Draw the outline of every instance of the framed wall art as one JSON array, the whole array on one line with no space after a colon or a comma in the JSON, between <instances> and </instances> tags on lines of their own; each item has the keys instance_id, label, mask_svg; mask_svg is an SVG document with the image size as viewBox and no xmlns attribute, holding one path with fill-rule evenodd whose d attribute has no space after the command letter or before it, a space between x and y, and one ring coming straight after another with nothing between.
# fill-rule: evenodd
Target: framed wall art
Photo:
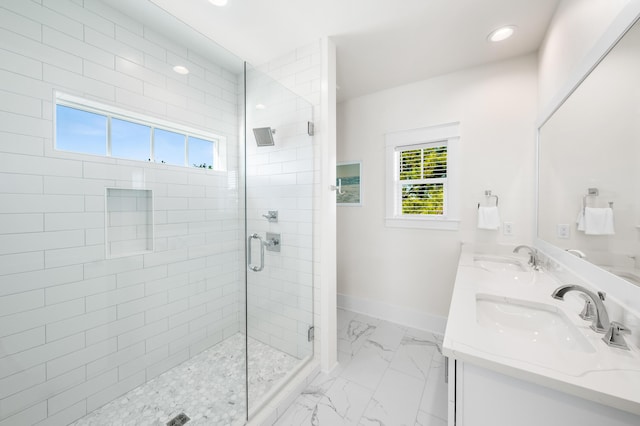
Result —
<instances>
[{"instance_id":1,"label":"framed wall art","mask_svg":"<svg viewBox=\"0 0 640 426\"><path fill-rule=\"evenodd\" d=\"M337 164L336 177L336 185L337 189L336 194L337 198L336 201L339 206L362 206L362 183L361 179L362 173L362 162L345 162Z\"/></svg>"}]
</instances>

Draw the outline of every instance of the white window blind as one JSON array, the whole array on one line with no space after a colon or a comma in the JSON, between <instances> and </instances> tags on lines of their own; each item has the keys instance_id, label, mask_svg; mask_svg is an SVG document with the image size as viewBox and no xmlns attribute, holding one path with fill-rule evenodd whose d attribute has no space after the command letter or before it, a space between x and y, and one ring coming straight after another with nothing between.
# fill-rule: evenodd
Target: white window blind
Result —
<instances>
[{"instance_id":1,"label":"white window blind","mask_svg":"<svg viewBox=\"0 0 640 426\"><path fill-rule=\"evenodd\" d=\"M428 144L400 147L396 148L397 168L396 184L397 188L396 193L398 197L397 204L400 215L442 216L446 214L448 158L447 141L443 141Z\"/></svg>"},{"instance_id":2,"label":"white window blind","mask_svg":"<svg viewBox=\"0 0 640 426\"><path fill-rule=\"evenodd\" d=\"M459 178L460 173L459 158L460 134L460 123L456 122L432 126L385 133L386 171L386 210L385 225L391 227L416 228L446 230L458 230L460 221Z\"/></svg>"}]
</instances>

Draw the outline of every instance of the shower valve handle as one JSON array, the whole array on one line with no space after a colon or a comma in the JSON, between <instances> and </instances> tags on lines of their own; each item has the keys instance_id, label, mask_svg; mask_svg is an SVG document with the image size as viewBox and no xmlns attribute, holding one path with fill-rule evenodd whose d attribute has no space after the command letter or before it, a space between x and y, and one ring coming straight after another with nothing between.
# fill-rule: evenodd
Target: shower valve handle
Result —
<instances>
[{"instance_id":1,"label":"shower valve handle","mask_svg":"<svg viewBox=\"0 0 640 426\"><path fill-rule=\"evenodd\" d=\"M278 222L278 211L268 211L268 214L264 214L261 216L265 218L270 222Z\"/></svg>"}]
</instances>

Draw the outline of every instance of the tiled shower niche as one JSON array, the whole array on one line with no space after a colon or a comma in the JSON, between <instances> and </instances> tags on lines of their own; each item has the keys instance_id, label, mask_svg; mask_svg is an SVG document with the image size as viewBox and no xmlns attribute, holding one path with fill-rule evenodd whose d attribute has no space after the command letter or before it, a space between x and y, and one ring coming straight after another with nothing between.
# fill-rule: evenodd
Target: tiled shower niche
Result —
<instances>
[{"instance_id":1,"label":"tiled shower niche","mask_svg":"<svg viewBox=\"0 0 640 426\"><path fill-rule=\"evenodd\" d=\"M139 189L106 188L105 197L105 246L107 258L114 258L152 252L153 248L153 195L151 190Z\"/></svg>"}]
</instances>

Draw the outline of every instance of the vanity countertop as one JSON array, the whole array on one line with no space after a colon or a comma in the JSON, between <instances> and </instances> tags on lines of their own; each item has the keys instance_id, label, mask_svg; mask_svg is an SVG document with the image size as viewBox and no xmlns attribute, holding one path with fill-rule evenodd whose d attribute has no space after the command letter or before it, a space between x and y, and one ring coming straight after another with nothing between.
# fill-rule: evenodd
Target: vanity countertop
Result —
<instances>
[{"instance_id":1,"label":"vanity countertop","mask_svg":"<svg viewBox=\"0 0 640 426\"><path fill-rule=\"evenodd\" d=\"M640 350L629 343L630 351L609 347L600 339L604 336L590 329L591 322L582 320L578 315L584 303L577 292L568 293L564 301L552 299L551 293L562 284L545 271L534 272L526 264L526 258L514 255L492 255L476 253L471 246L463 245L454 288L443 346L444 355L501 373L640 415ZM540 313L542 328L537 329L536 313ZM508 311L515 306L512 312L508 312L506 317L502 316L501 307ZM510 317L515 321L503 321Z\"/></svg>"}]
</instances>

